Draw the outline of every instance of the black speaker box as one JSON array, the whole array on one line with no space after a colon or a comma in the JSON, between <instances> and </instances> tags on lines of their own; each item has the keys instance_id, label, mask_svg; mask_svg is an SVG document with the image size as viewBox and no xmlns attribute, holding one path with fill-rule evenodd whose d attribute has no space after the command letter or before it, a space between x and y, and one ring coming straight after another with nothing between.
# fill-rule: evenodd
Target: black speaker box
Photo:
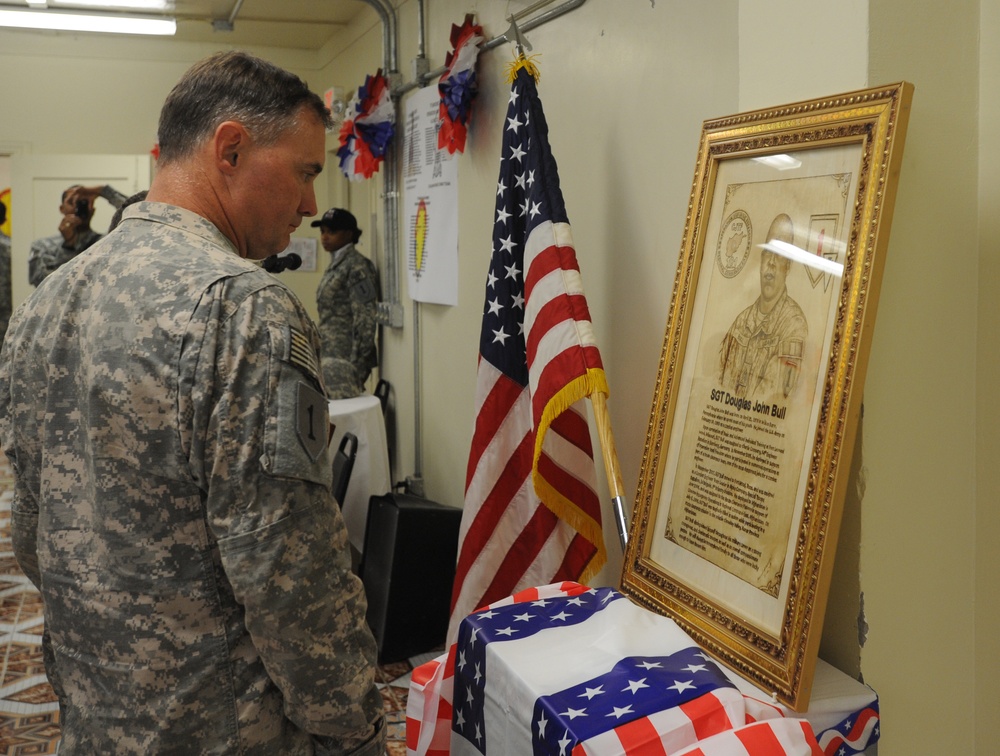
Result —
<instances>
[{"instance_id":1,"label":"black speaker box","mask_svg":"<svg viewBox=\"0 0 1000 756\"><path fill-rule=\"evenodd\" d=\"M449 618L451 592L455 571L461 510L407 494L394 493L370 498L362 557L359 572L367 593L368 605L367 620L378 644L378 662L382 664L398 661L442 647L446 637Z\"/></svg>"}]
</instances>

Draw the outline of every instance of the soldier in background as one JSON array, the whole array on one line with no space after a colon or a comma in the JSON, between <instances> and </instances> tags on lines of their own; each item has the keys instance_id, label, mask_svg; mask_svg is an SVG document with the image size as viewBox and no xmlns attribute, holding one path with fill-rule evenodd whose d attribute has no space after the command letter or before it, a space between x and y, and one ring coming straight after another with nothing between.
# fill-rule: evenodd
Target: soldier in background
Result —
<instances>
[{"instance_id":1,"label":"soldier in background","mask_svg":"<svg viewBox=\"0 0 1000 756\"><path fill-rule=\"evenodd\" d=\"M317 332L301 304L285 285L254 263L283 249L303 219L317 212L313 185L325 162L329 115L321 99L296 76L243 52L220 53L192 66L169 94L160 115L158 169L145 201L127 206L115 231L53 273L14 315L0 358L0 443L16 471L11 535L18 564L41 592L44 606L46 671L59 699L63 754L349 754L383 756L386 733L381 698L375 684L376 643L365 621L366 601L361 582L351 571L346 529L332 494L328 412L319 371Z\"/></svg>"},{"instance_id":2,"label":"soldier in background","mask_svg":"<svg viewBox=\"0 0 1000 756\"><path fill-rule=\"evenodd\" d=\"M378 364L376 341L376 311L379 287L375 265L354 248L362 233L353 214L344 209L332 208L310 225L321 228L321 245L331 256L331 260L321 279L317 292L322 367L328 396L333 399L344 399L361 395L370 372Z\"/></svg>"},{"instance_id":3,"label":"soldier in background","mask_svg":"<svg viewBox=\"0 0 1000 756\"><path fill-rule=\"evenodd\" d=\"M36 287L54 270L94 244L102 236L90 227L94 200L101 196L117 208L121 207L127 197L109 185L90 187L74 185L65 190L61 197L60 212L62 216L58 229L59 234L35 240L30 246L28 259L29 283Z\"/></svg>"}]
</instances>

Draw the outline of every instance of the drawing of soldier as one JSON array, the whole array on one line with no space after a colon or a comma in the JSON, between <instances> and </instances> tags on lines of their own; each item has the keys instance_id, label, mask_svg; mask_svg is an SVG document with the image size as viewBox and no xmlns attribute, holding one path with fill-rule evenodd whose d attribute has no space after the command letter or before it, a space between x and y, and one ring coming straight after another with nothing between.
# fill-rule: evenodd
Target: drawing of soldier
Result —
<instances>
[{"instance_id":1,"label":"drawing of soldier","mask_svg":"<svg viewBox=\"0 0 1000 756\"><path fill-rule=\"evenodd\" d=\"M803 345L808 333L807 321L799 305L787 294L786 280L792 260L766 248L761 252L760 273L760 296L737 316L722 342L720 353L720 377L723 387L739 397L789 397L797 382L802 362ZM791 219L787 214L779 214L771 224L766 239L794 243L794 230Z\"/></svg>"}]
</instances>

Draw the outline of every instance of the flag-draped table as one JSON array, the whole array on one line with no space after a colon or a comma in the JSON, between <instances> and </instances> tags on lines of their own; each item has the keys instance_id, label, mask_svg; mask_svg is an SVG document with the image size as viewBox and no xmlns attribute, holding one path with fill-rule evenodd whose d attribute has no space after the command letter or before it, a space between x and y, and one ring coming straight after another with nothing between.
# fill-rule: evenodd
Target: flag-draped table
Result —
<instances>
[{"instance_id":1,"label":"flag-draped table","mask_svg":"<svg viewBox=\"0 0 1000 756\"><path fill-rule=\"evenodd\" d=\"M708 657L674 621L642 608L611 588L592 589L572 582L534 588L495 603L466 617L449 652L413 671L407 707L407 754L442 756L554 754L575 756L612 754L712 756L802 754L812 756L845 756L862 753L879 738L878 700L874 691L823 662L818 662L809 712L795 713Z\"/></svg>"}]
</instances>

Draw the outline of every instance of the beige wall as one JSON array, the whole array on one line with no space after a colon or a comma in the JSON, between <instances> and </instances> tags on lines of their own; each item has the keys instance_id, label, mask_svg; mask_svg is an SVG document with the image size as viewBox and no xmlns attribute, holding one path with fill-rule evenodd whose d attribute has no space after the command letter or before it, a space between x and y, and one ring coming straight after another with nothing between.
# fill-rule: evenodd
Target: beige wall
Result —
<instances>
[{"instance_id":1,"label":"beige wall","mask_svg":"<svg viewBox=\"0 0 1000 756\"><path fill-rule=\"evenodd\" d=\"M885 726L881 753L972 753L977 736L986 744L996 733L996 695L979 709L970 708L968 680L995 694L996 647L974 633L977 613L983 630L996 615L996 592L987 587L995 574L996 525L977 532L976 461L977 327L977 275L980 288L979 310L996 302L997 271L980 271L977 192L980 2L914 3L901 0L870 0L829 6L767 0L741 0L741 108L807 96L814 83L818 93L905 80L915 83L915 95L866 385L864 411L853 463L854 475L824 641L823 651L845 669L848 636L861 622L865 641L856 660L863 678L879 693ZM995 468L986 456L980 463L980 485L995 487ZM979 422L983 449L996 438L996 424ZM995 364L996 349L980 335L980 354ZM994 517L988 496L979 495L984 524ZM779 44L758 45L768 35ZM846 575L843 562L858 570ZM952 721L953 726L920 724ZM842 588L858 586L853 595Z\"/></svg>"},{"instance_id":2,"label":"beige wall","mask_svg":"<svg viewBox=\"0 0 1000 756\"><path fill-rule=\"evenodd\" d=\"M997 461L1000 457L1000 403L996 399L996 389L1000 382L1000 236L1000 110L1000 1L990 0L981 3L979 36L980 48L979 122L978 273L978 302L976 356L976 484L974 550L974 582L976 601L972 611L975 623L975 699L978 703L976 710L975 746L977 753L985 754L996 748L996 737L1000 729L1000 655L1000 603L997 599L997 578L1000 573L1000 476L997 472Z\"/></svg>"},{"instance_id":3,"label":"beige wall","mask_svg":"<svg viewBox=\"0 0 1000 756\"><path fill-rule=\"evenodd\" d=\"M734 112L737 106L737 5L676 3L654 8L650 3L595 0L527 35L542 71L539 85L588 298L612 389L610 406L629 504L635 489L702 119ZM508 92L504 70L513 58L506 43L481 55L477 72L481 85L466 151L459 160L459 306L421 305L422 473L427 496L457 506L462 504L465 466L470 441L478 339L489 254L500 139ZM405 329L383 329L382 372L394 385L399 418L397 479L415 473L412 325L414 310L402 280ZM363 42L331 60L328 70L354 87L382 63L381 27L362 21L344 35L361 33ZM460 23L468 9L465 3L448 0L427 3L427 50L432 70L443 64L452 23ZM415 1L400 5L400 69L406 79L417 50ZM505 3L479 6L478 19L489 37L506 30ZM608 517L607 539L612 553L603 581L614 584L621 569L618 538ZM712 53L691 29L712 29Z\"/></svg>"},{"instance_id":4,"label":"beige wall","mask_svg":"<svg viewBox=\"0 0 1000 756\"><path fill-rule=\"evenodd\" d=\"M940 3L875 0L826 3L785 0L658 0L590 0L579 9L528 34L541 71L540 89L589 301L612 388L610 407L626 491L631 499L636 486L666 315L689 196L700 123L711 117L903 79L915 84L914 103L866 385L864 415L823 644L823 655L879 692L884 719L882 755L992 752L998 734L998 569L1000 412L991 392L1000 377L996 206L1000 197L996 91L1000 81L998 0ZM0 34L0 63L13 81L0 112L0 152L4 147L39 152L145 152L151 147L159 103L182 70L211 48L82 41ZM422 475L428 497L460 506L472 421L475 363L506 87L502 73L511 56L506 44L480 57L481 90L466 153L460 158L459 305L421 305ZM382 63L382 32L374 13L369 10L341 36L352 43L343 54L334 44L317 57L278 50L257 50L306 77L318 92L337 84L350 93ZM383 373L394 385L398 417L396 478L414 473L413 310L402 275L404 327L383 332ZM507 29L502 13L530 5L528 0L468 4L454 0L427 0L427 48L431 69L442 65L451 27L473 8L490 36ZM354 184L337 177L332 153L322 203L349 204L366 226L364 251L377 259L384 249L379 180ZM416 0L400 2L400 68L406 81L416 49ZM608 531L614 559L602 582L616 583L617 538ZM304 275L298 291L310 307L315 283Z\"/></svg>"},{"instance_id":5,"label":"beige wall","mask_svg":"<svg viewBox=\"0 0 1000 756\"><path fill-rule=\"evenodd\" d=\"M875 81L911 80L915 86L913 109L865 396L865 427L862 441L867 490L863 504L861 573L870 635L861 660L865 678L883 697L886 722L901 718L910 724L893 738L903 753L973 753L977 709L970 708L969 685L996 660L977 659L973 623L976 606L996 606L996 591L976 592L976 451L977 215L978 67L979 2L964 0L943 5L902 0L871 0L870 5L870 78ZM948 721L949 728L919 725Z\"/></svg>"}]
</instances>

